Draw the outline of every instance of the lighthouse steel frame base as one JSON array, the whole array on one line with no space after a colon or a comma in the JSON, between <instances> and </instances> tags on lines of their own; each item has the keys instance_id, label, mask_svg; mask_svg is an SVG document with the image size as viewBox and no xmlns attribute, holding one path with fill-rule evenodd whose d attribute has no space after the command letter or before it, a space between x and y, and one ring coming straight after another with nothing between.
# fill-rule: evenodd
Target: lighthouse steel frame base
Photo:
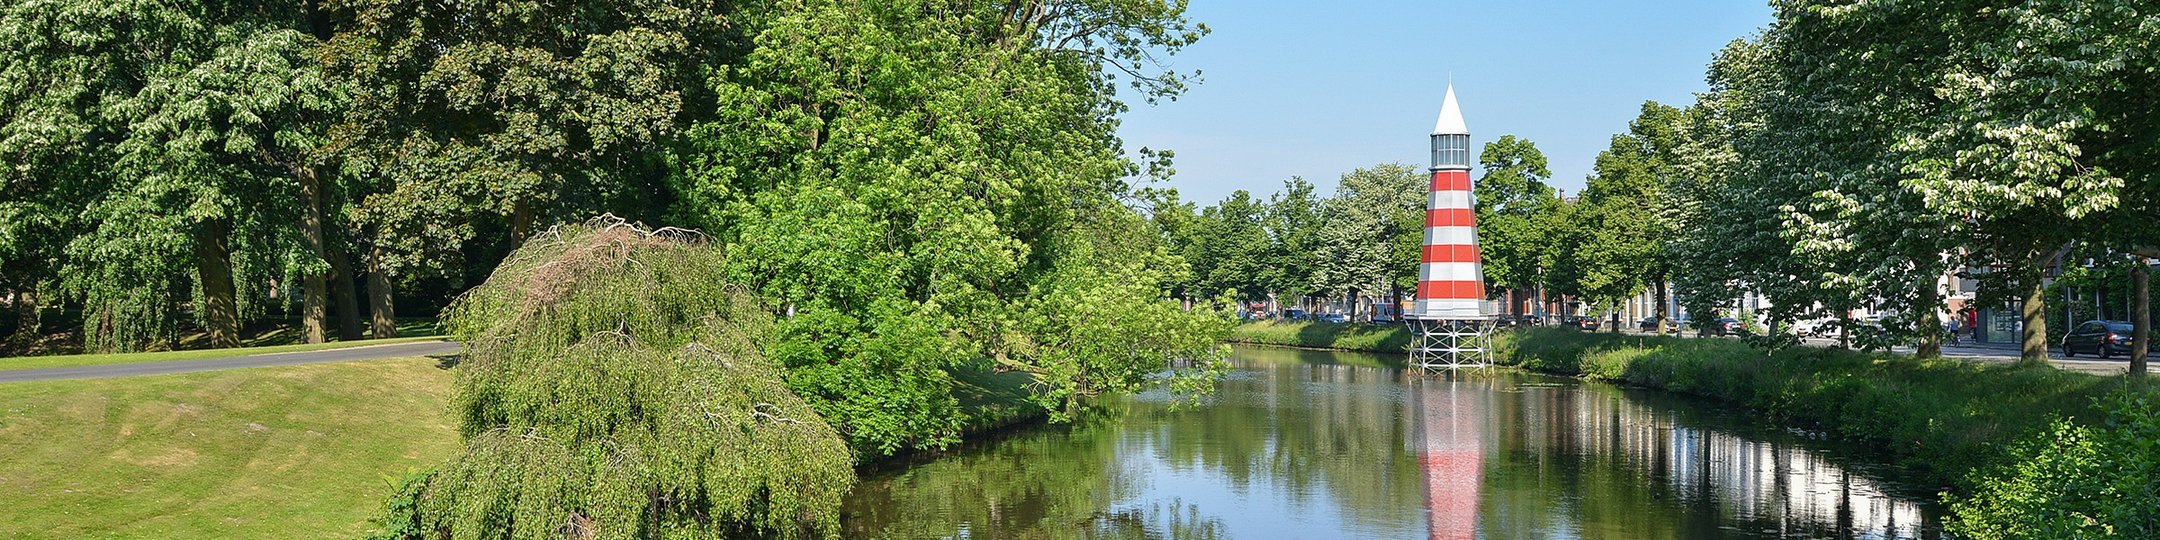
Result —
<instances>
[{"instance_id":1,"label":"lighthouse steel frame base","mask_svg":"<svg viewBox=\"0 0 2160 540\"><path fill-rule=\"evenodd\" d=\"M1496 321L1487 318L1483 319L1406 319L1412 338L1409 366L1425 370L1476 368L1489 367L1493 362L1493 337Z\"/></svg>"}]
</instances>

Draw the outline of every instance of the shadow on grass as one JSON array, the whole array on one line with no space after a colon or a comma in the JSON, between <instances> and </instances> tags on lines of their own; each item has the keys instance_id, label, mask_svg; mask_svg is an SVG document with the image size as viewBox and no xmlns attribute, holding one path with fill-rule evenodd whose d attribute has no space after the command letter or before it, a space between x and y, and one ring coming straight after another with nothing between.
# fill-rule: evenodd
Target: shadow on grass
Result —
<instances>
[{"instance_id":1,"label":"shadow on grass","mask_svg":"<svg viewBox=\"0 0 2160 540\"><path fill-rule=\"evenodd\" d=\"M437 361L437 369L450 370L460 365L465 358L464 353L453 353L455 354L435 355L427 357Z\"/></svg>"}]
</instances>

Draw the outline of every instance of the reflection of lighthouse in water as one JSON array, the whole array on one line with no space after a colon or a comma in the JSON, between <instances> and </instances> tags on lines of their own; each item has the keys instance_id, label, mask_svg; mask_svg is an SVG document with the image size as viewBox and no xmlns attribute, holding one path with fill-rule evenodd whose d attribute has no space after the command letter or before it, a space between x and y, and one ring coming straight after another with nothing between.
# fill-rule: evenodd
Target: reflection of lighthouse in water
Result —
<instances>
[{"instance_id":1,"label":"reflection of lighthouse in water","mask_svg":"<svg viewBox=\"0 0 2160 540\"><path fill-rule=\"evenodd\" d=\"M1418 456L1426 488L1426 505L1429 515L1428 536L1434 540L1466 540L1476 538L1482 473L1482 437L1486 416L1489 389L1466 387L1471 383L1441 378L1414 380L1410 401L1416 415L1415 436L1408 441Z\"/></svg>"}]
</instances>

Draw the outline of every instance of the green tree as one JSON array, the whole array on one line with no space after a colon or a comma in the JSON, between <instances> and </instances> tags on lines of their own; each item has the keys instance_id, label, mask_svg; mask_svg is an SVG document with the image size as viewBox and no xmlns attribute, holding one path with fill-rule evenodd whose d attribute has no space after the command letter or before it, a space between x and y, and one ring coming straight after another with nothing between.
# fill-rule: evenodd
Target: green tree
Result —
<instances>
[{"instance_id":1,"label":"green tree","mask_svg":"<svg viewBox=\"0 0 2160 540\"><path fill-rule=\"evenodd\" d=\"M58 215L80 208L77 219L30 219L19 244L50 269L55 223L71 223L62 284L86 303L86 344L95 349L133 349L175 338L171 304L192 290L196 316L213 346L237 346L240 322L264 310L251 290L280 277L303 276L310 339L321 340L325 294L320 198L326 187L317 153L327 121L342 103L339 88L320 74L314 53L329 24L309 5L232 5L189 2L112 4L37 2L12 4L0 15L7 32L0 97L10 153L23 158L16 178L41 178L24 199Z\"/></svg>"},{"instance_id":2,"label":"green tree","mask_svg":"<svg viewBox=\"0 0 2160 540\"><path fill-rule=\"evenodd\" d=\"M351 213L369 252L371 283L402 274L484 275L498 257L530 236L536 226L607 209L638 218L658 217L668 147L692 120L709 117L718 102L702 84L711 71L739 59L746 44L737 27L751 18L748 7L696 0L657 2L493 0L455 5L397 0L332 0L326 4L343 24L321 52L332 75L352 88L352 101L335 130L332 144L346 172L359 179ZM388 308L388 287L370 287L371 303Z\"/></svg>"},{"instance_id":3,"label":"green tree","mask_svg":"<svg viewBox=\"0 0 2160 540\"><path fill-rule=\"evenodd\" d=\"M1315 287L1319 291L1347 295L1354 309L1360 300L1376 296L1380 293L1414 286L1419 262L1419 251L1401 249L1402 241L1422 243L1428 187L1424 173L1407 164L1389 163L1358 169L1342 175L1335 194L1325 204L1325 226L1320 233L1313 272Z\"/></svg>"},{"instance_id":4,"label":"green tree","mask_svg":"<svg viewBox=\"0 0 2160 540\"><path fill-rule=\"evenodd\" d=\"M1302 298L1314 290L1315 255L1325 223L1324 199L1316 195L1314 186L1299 176L1285 181L1282 191L1270 196L1265 226L1274 245L1269 266L1267 289L1290 298Z\"/></svg>"},{"instance_id":5,"label":"green tree","mask_svg":"<svg viewBox=\"0 0 2160 540\"><path fill-rule=\"evenodd\" d=\"M710 118L691 123L668 182L681 200L674 213L712 232L731 248L731 271L774 306L787 306L794 315L780 321L774 356L788 367L789 382L869 455L955 442L966 420L954 373L988 369L1026 370L1052 386L1043 395L1077 397L1141 384L1131 366L1169 367L1172 359L1189 357L1201 368L1213 364L1213 352L1185 350L1180 339L1146 340L1141 348L1053 350L1074 335L1127 335L1169 328L1207 336L1219 311L1176 312L1169 322L1109 319L1082 324L1047 311L1080 302L1163 302L1177 280L1168 255L1137 260L1098 260L1095 254L1124 253L1093 239L1155 237L1125 204L1141 167L1126 159L1113 127L1122 110L1113 72L1150 99L1175 97L1186 78L1149 62L1196 40L1205 29L1184 19L1182 3L1121 0L1072 4L872 3L793 0L728 21L749 47L698 90L715 103ZM1138 297L1119 280L1163 289ZM1199 287L1209 287L1209 274L1196 274Z\"/></svg>"},{"instance_id":6,"label":"green tree","mask_svg":"<svg viewBox=\"0 0 2160 540\"><path fill-rule=\"evenodd\" d=\"M1268 235L1266 219L1270 208L1243 190L1237 190L1217 204L1203 210L1192 233L1192 269L1201 294L1208 295L1230 293L1240 300L1264 299L1271 289L1274 266L1278 261L1276 247Z\"/></svg>"},{"instance_id":7,"label":"green tree","mask_svg":"<svg viewBox=\"0 0 2160 540\"><path fill-rule=\"evenodd\" d=\"M1485 145L1479 156L1480 167L1485 173L1473 184L1477 230L1486 280L1497 288L1508 290L1511 311L1520 307L1522 293L1540 285L1543 258L1550 245L1548 231L1559 203L1557 192L1545 182L1550 176L1546 158L1533 142L1513 135L1505 135Z\"/></svg>"},{"instance_id":8,"label":"green tree","mask_svg":"<svg viewBox=\"0 0 2160 540\"><path fill-rule=\"evenodd\" d=\"M1667 281L1672 258L1666 244L1674 229L1666 212L1665 193L1681 148L1681 110L1651 101L1643 105L1641 115L1630 124L1629 133L1613 136L1610 147L1598 155L1571 228L1570 256L1576 259L1580 281L1575 288L1585 301L1615 313L1620 301ZM1617 332L1620 325L1616 318L1611 327ZM1661 306L1658 317L1665 317Z\"/></svg>"}]
</instances>

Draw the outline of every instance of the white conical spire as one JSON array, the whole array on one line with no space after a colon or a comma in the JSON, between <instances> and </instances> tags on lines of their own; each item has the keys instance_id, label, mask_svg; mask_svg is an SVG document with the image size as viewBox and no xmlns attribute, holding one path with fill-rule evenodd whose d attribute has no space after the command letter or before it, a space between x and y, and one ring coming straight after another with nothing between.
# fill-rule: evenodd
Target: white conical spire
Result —
<instances>
[{"instance_id":1,"label":"white conical spire","mask_svg":"<svg viewBox=\"0 0 2160 540\"><path fill-rule=\"evenodd\" d=\"M1440 114L1433 135L1465 135L1469 133L1459 109L1451 83L1447 88Z\"/></svg>"}]
</instances>

